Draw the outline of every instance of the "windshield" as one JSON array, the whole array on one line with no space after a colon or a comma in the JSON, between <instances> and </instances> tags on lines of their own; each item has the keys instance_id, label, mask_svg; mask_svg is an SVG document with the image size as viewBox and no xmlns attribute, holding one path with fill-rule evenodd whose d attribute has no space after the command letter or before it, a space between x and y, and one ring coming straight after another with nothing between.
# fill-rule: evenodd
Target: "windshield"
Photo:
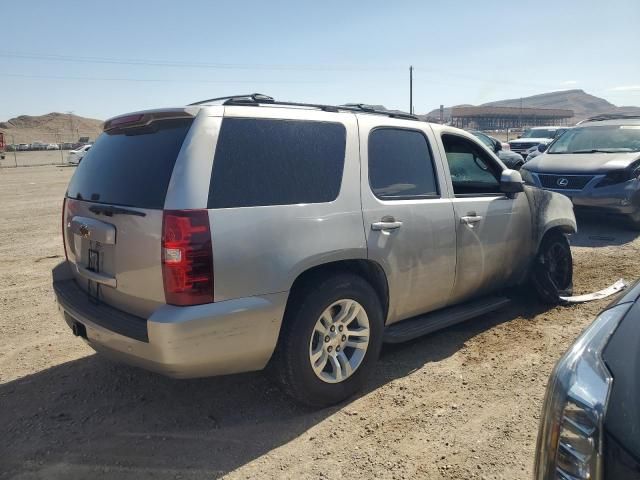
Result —
<instances>
[{"instance_id":1,"label":"windshield","mask_svg":"<svg viewBox=\"0 0 640 480\"><path fill-rule=\"evenodd\" d=\"M554 138L556 133L556 129L532 129L525 131L521 138Z\"/></svg>"},{"instance_id":2,"label":"windshield","mask_svg":"<svg viewBox=\"0 0 640 480\"><path fill-rule=\"evenodd\" d=\"M573 129L567 132L554 143L547 153L556 154L585 153L594 153L635 152L640 151L640 125L626 126L622 125L609 125L605 126L596 126L584 127Z\"/></svg>"}]
</instances>

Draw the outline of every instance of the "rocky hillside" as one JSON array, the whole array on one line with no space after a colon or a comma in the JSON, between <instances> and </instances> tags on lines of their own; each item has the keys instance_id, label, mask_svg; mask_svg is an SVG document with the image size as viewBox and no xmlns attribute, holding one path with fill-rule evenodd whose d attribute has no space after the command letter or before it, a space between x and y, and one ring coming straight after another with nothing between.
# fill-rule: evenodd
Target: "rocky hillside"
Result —
<instances>
[{"instance_id":1,"label":"rocky hillside","mask_svg":"<svg viewBox=\"0 0 640 480\"><path fill-rule=\"evenodd\" d=\"M640 107L630 107L632 106L619 107L602 98L587 93L580 89L569 90L546 93L527 97L503 100L485 103L479 106L520 107L522 101L522 107L527 108L554 108L569 109L574 111L574 121L578 121L598 114L609 113L617 113L640 114ZM439 110L435 109L430 112L427 115L435 118L439 118ZM444 112L445 118L449 118L451 110L448 106Z\"/></svg>"},{"instance_id":2,"label":"rocky hillside","mask_svg":"<svg viewBox=\"0 0 640 480\"><path fill-rule=\"evenodd\" d=\"M54 112L45 115L37 116L22 115L0 123L0 132L4 132L6 143L30 143L38 141L47 143L76 142L79 137L89 137L93 140L101 133L103 121L74 115Z\"/></svg>"}]
</instances>

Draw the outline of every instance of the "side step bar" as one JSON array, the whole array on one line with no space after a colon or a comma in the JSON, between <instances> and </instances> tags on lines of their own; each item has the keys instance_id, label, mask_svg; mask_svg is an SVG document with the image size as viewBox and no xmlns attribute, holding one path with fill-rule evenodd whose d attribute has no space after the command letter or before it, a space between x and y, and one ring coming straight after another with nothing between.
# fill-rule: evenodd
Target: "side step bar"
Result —
<instances>
[{"instance_id":1,"label":"side step bar","mask_svg":"<svg viewBox=\"0 0 640 480\"><path fill-rule=\"evenodd\" d=\"M385 328L383 341L386 343L402 343L470 319L499 309L510 303L510 299L505 297L485 297L462 304L450 307L392 324L392 325Z\"/></svg>"}]
</instances>

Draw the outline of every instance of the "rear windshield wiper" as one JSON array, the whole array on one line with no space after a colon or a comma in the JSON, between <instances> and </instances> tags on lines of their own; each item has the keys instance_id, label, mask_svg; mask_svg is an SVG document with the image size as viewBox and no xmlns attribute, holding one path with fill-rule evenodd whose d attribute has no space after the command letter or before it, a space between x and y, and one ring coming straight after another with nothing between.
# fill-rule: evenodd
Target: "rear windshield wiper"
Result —
<instances>
[{"instance_id":1,"label":"rear windshield wiper","mask_svg":"<svg viewBox=\"0 0 640 480\"><path fill-rule=\"evenodd\" d=\"M125 208L106 205L93 205L89 207L90 211L98 215L103 214L107 216L111 216L119 214L127 215L131 215L145 217L146 213L138 211Z\"/></svg>"}]
</instances>

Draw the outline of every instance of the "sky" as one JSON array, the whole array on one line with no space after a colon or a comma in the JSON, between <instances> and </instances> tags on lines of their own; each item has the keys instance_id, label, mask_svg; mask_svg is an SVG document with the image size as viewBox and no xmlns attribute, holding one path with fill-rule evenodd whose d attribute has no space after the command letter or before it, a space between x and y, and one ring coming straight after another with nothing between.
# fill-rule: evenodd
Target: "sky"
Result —
<instances>
[{"instance_id":1,"label":"sky","mask_svg":"<svg viewBox=\"0 0 640 480\"><path fill-rule=\"evenodd\" d=\"M414 112L425 113L440 105L475 104L560 90L579 88L618 105L640 105L640 0L576 0L496 1L492 0L424 1L201 0L19 1L0 0L0 122L21 114L38 115L56 111L103 119L129 111L180 105L211 97L258 92L283 100L333 104L352 102L384 105L388 108L409 109L409 66L414 65Z\"/></svg>"}]
</instances>

